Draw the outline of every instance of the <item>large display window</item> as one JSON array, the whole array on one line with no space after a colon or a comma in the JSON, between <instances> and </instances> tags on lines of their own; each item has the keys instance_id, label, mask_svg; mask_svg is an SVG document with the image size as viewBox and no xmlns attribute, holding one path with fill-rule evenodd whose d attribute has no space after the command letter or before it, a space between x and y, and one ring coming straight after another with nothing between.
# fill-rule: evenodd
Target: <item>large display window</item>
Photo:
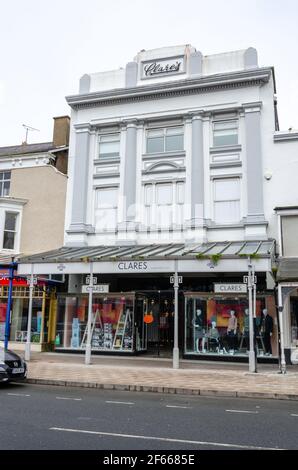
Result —
<instances>
[{"instance_id":1,"label":"large display window","mask_svg":"<svg viewBox=\"0 0 298 470\"><path fill-rule=\"evenodd\" d=\"M91 330L91 350L112 351L132 351L134 339L133 335L134 313L134 295L111 294L113 295L93 295ZM81 296L64 295L58 297L57 323L55 344L56 348L73 349L83 350L86 348L87 338L88 304L88 296L81 295Z\"/></svg>"},{"instance_id":2,"label":"large display window","mask_svg":"<svg viewBox=\"0 0 298 470\"><path fill-rule=\"evenodd\" d=\"M237 355L235 356L247 355L249 350L249 318L248 301L246 296L241 297L223 296L207 296L203 294L185 293L185 354L224 355ZM256 317L254 321L254 326L257 352L258 356L271 356L277 354L276 345L276 323L274 304L274 300L272 296L261 296L256 299Z\"/></svg>"},{"instance_id":3,"label":"large display window","mask_svg":"<svg viewBox=\"0 0 298 470\"><path fill-rule=\"evenodd\" d=\"M29 312L29 289L22 286L20 287L14 287L13 290L9 340L11 341L23 343L27 341L28 312ZM33 291L31 329L31 343L40 343L47 342L49 312L50 308L50 296L43 288L36 287ZM3 297L0 296L0 341L4 341L5 331L5 325L8 289L5 286L2 290Z\"/></svg>"}]
</instances>

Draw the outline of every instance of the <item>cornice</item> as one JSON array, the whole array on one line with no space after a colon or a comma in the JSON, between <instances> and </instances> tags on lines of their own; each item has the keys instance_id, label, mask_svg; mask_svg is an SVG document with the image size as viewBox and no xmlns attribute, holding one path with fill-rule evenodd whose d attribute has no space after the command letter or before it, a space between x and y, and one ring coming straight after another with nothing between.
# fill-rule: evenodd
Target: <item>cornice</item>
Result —
<instances>
[{"instance_id":1,"label":"cornice","mask_svg":"<svg viewBox=\"0 0 298 470\"><path fill-rule=\"evenodd\" d=\"M28 201L28 199L12 197L13 196L4 196L0 197L0 204L5 204L5 205L9 204L14 205L25 205Z\"/></svg>"},{"instance_id":2,"label":"cornice","mask_svg":"<svg viewBox=\"0 0 298 470\"><path fill-rule=\"evenodd\" d=\"M298 132L296 131L290 131L288 132L274 133L273 138L274 142L278 142L293 141L297 141L298 139Z\"/></svg>"},{"instance_id":3,"label":"cornice","mask_svg":"<svg viewBox=\"0 0 298 470\"><path fill-rule=\"evenodd\" d=\"M66 100L73 109L77 109L136 101L155 100L153 99L168 98L174 96L182 96L210 92L218 90L254 86L260 86L268 82L272 72L270 68L259 68L254 70L247 70L215 75L193 79L187 79L160 84L148 85L140 87L117 89L101 92L95 92L84 94L67 96Z\"/></svg>"}]
</instances>

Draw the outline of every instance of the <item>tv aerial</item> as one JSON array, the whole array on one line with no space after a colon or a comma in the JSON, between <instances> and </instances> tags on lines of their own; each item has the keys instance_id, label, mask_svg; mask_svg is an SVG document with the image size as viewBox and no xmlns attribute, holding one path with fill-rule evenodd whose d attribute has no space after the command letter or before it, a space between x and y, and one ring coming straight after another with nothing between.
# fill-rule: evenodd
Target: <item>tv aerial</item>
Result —
<instances>
[{"instance_id":1,"label":"tv aerial","mask_svg":"<svg viewBox=\"0 0 298 470\"><path fill-rule=\"evenodd\" d=\"M32 127L25 124L22 124L22 125L26 130L25 141L22 143L27 144L28 132L31 131L39 131L41 130Z\"/></svg>"}]
</instances>

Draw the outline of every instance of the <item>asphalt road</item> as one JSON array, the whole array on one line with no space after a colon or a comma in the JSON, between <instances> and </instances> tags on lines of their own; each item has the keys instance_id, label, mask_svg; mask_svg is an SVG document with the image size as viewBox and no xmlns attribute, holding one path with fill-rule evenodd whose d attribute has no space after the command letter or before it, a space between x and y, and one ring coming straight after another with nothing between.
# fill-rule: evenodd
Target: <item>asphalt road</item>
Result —
<instances>
[{"instance_id":1,"label":"asphalt road","mask_svg":"<svg viewBox=\"0 0 298 470\"><path fill-rule=\"evenodd\" d=\"M195 397L191 396L95 390L91 389L30 385L13 385L0 386L0 449L36 450L55 449L71 450L75 449L114 450L182 450L281 449L298 449L298 402L285 400L272 400Z\"/></svg>"}]
</instances>

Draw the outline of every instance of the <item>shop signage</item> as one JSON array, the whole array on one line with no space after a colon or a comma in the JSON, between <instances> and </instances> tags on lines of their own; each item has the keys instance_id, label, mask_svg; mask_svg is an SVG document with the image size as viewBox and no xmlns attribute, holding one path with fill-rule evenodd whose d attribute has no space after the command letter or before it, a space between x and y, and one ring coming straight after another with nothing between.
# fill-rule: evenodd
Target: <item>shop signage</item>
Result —
<instances>
[{"instance_id":1,"label":"shop signage","mask_svg":"<svg viewBox=\"0 0 298 470\"><path fill-rule=\"evenodd\" d=\"M214 292L217 293L243 293L247 293L247 286L246 284L238 283L214 283Z\"/></svg>"},{"instance_id":2,"label":"shop signage","mask_svg":"<svg viewBox=\"0 0 298 470\"><path fill-rule=\"evenodd\" d=\"M173 73L183 73L183 57L175 57L177 58L168 59L154 60L149 62L143 63L143 78L150 78L154 76L163 75L167 75Z\"/></svg>"},{"instance_id":3,"label":"shop signage","mask_svg":"<svg viewBox=\"0 0 298 470\"><path fill-rule=\"evenodd\" d=\"M97 285L93 285L93 287L89 285L82 285L82 293L89 293L89 292L92 287L93 293L108 293L109 291L109 284L95 284Z\"/></svg>"},{"instance_id":4,"label":"shop signage","mask_svg":"<svg viewBox=\"0 0 298 470\"><path fill-rule=\"evenodd\" d=\"M142 272L146 271L148 268L148 263L145 261L123 261L118 263L118 270L123 272L127 271Z\"/></svg>"}]
</instances>

